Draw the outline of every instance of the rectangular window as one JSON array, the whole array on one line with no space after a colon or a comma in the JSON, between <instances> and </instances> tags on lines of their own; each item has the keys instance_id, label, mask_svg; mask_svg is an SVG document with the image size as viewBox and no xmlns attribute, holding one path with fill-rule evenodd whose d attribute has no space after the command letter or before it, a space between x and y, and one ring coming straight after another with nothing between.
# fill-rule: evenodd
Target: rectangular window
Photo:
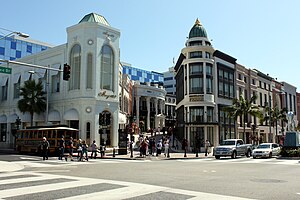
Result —
<instances>
[{"instance_id":1,"label":"rectangular window","mask_svg":"<svg viewBox=\"0 0 300 200\"><path fill-rule=\"evenodd\" d=\"M213 122L213 112L214 108L212 107L207 107L207 122Z\"/></svg>"},{"instance_id":2,"label":"rectangular window","mask_svg":"<svg viewBox=\"0 0 300 200\"><path fill-rule=\"evenodd\" d=\"M207 58L211 58L211 54L209 52L205 52L205 57Z\"/></svg>"},{"instance_id":3,"label":"rectangular window","mask_svg":"<svg viewBox=\"0 0 300 200\"><path fill-rule=\"evenodd\" d=\"M242 80L242 75L240 74L238 74L238 79L241 80Z\"/></svg>"},{"instance_id":4,"label":"rectangular window","mask_svg":"<svg viewBox=\"0 0 300 200\"><path fill-rule=\"evenodd\" d=\"M188 122L195 123L204 122L204 107L193 107L191 108L190 109L190 121Z\"/></svg>"},{"instance_id":5,"label":"rectangular window","mask_svg":"<svg viewBox=\"0 0 300 200\"><path fill-rule=\"evenodd\" d=\"M212 65L207 63L206 66L206 75L208 75L212 76Z\"/></svg>"},{"instance_id":6,"label":"rectangular window","mask_svg":"<svg viewBox=\"0 0 300 200\"><path fill-rule=\"evenodd\" d=\"M193 63L189 65L189 69L190 69L189 71L190 75L197 74L202 74L203 72L203 63Z\"/></svg>"},{"instance_id":7,"label":"rectangular window","mask_svg":"<svg viewBox=\"0 0 300 200\"><path fill-rule=\"evenodd\" d=\"M19 98L20 96L20 75L17 83L14 83L14 98Z\"/></svg>"},{"instance_id":8,"label":"rectangular window","mask_svg":"<svg viewBox=\"0 0 300 200\"><path fill-rule=\"evenodd\" d=\"M32 53L32 46L28 45L27 46L26 52L31 53Z\"/></svg>"},{"instance_id":9,"label":"rectangular window","mask_svg":"<svg viewBox=\"0 0 300 200\"><path fill-rule=\"evenodd\" d=\"M5 53L5 48L4 47L0 47L0 55L4 55Z\"/></svg>"},{"instance_id":10,"label":"rectangular window","mask_svg":"<svg viewBox=\"0 0 300 200\"><path fill-rule=\"evenodd\" d=\"M15 51L16 47L16 42L15 41L11 41L11 49L14 49Z\"/></svg>"},{"instance_id":11,"label":"rectangular window","mask_svg":"<svg viewBox=\"0 0 300 200\"><path fill-rule=\"evenodd\" d=\"M213 82L212 78L210 78L206 77L206 93L211 94L213 92L212 89L212 84Z\"/></svg>"},{"instance_id":12,"label":"rectangular window","mask_svg":"<svg viewBox=\"0 0 300 200\"><path fill-rule=\"evenodd\" d=\"M190 58L202 58L202 52L200 51L196 51L194 52L190 52Z\"/></svg>"},{"instance_id":13,"label":"rectangular window","mask_svg":"<svg viewBox=\"0 0 300 200\"><path fill-rule=\"evenodd\" d=\"M263 105L262 93L260 91L259 96L260 102L260 106L264 106Z\"/></svg>"},{"instance_id":14,"label":"rectangular window","mask_svg":"<svg viewBox=\"0 0 300 200\"><path fill-rule=\"evenodd\" d=\"M201 77L199 78L190 78L190 93L203 93L203 78Z\"/></svg>"},{"instance_id":15,"label":"rectangular window","mask_svg":"<svg viewBox=\"0 0 300 200\"><path fill-rule=\"evenodd\" d=\"M256 85L255 80L256 79L252 79L252 85Z\"/></svg>"},{"instance_id":16,"label":"rectangular window","mask_svg":"<svg viewBox=\"0 0 300 200\"><path fill-rule=\"evenodd\" d=\"M21 58L21 51L16 50L16 58Z\"/></svg>"},{"instance_id":17,"label":"rectangular window","mask_svg":"<svg viewBox=\"0 0 300 200\"><path fill-rule=\"evenodd\" d=\"M2 88L2 99L1 97L2 101L6 101L7 100L8 90L8 80L7 80L3 83Z\"/></svg>"},{"instance_id":18,"label":"rectangular window","mask_svg":"<svg viewBox=\"0 0 300 200\"><path fill-rule=\"evenodd\" d=\"M51 85L52 91L52 93L56 93L60 92L60 86L59 88L60 84L60 81L59 83L60 78L59 74L61 73L56 74L58 75L54 75L50 78L52 79L51 81L52 87Z\"/></svg>"}]
</instances>

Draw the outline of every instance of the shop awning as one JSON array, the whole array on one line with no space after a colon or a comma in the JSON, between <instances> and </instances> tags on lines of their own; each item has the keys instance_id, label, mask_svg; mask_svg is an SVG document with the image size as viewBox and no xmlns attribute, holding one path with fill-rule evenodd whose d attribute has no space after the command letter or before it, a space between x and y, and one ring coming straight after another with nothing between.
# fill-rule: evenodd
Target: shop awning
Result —
<instances>
[{"instance_id":1,"label":"shop awning","mask_svg":"<svg viewBox=\"0 0 300 200\"><path fill-rule=\"evenodd\" d=\"M60 114L58 111L54 110L52 111L50 111L48 115L48 121L52 121L53 122L57 121L61 121Z\"/></svg>"},{"instance_id":2,"label":"shop awning","mask_svg":"<svg viewBox=\"0 0 300 200\"><path fill-rule=\"evenodd\" d=\"M66 111L63 117L64 120L79 120L79 116L78 111L74 109L69 109L71 110Z\"/></svg>"}]
</instances>

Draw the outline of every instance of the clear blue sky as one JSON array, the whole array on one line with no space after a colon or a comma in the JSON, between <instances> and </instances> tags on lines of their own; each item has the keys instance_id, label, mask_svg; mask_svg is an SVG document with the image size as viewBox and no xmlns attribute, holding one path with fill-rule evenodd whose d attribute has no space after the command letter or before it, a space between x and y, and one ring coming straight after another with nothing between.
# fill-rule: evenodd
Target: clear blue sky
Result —
<instances>
[{"instance_id":1,"label":"clear blue sky","mask_svg":"<svg viewBox=\"0 0 300 200\"><path fill-rule=\"evenodd\" d=\"M235 0L218 1L214 0L108 0L48 0L8 1L1 1L0 27L30 34L31 38L56 45L66 43L66 28L78 23L86 14L94 12L104 16L113 27L121 31L120 47L121 51L121 61L130 63L135 67L159 72L163 72L173 65L173 56L176 61L186 41L186 38L196 19L199 18L215 48L236 58L237 62L249 68L256 68L280 81L284 81L300 88L300 80L298 71L300 47L300 0L253 0L249 1Z\"/></svg>"}]
</instances>

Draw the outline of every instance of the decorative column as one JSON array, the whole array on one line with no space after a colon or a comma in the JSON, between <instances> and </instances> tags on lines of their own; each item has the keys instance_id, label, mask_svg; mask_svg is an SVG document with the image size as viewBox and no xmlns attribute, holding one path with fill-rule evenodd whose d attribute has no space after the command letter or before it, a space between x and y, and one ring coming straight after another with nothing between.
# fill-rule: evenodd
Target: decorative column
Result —
<instances>
[{"instance_id":1,"label":"decorative column","mask_svg":"<svg viewBox=\"0 0 300 200\"><path fill-rule=\"evenodd\" d=\"M139 106L140 96L136 96L136 125L139 125Z\"/></svg>"},{"instance_id":2,"label":"decorative column","mask_svg":"<svg viewBox=\"0 0 300 200\"><path fill-rule=\"evenodd\" d=\"M147 130L151 129L150 128L150 97L146 97L147 111Z\"/></svg>"}]
</instances>

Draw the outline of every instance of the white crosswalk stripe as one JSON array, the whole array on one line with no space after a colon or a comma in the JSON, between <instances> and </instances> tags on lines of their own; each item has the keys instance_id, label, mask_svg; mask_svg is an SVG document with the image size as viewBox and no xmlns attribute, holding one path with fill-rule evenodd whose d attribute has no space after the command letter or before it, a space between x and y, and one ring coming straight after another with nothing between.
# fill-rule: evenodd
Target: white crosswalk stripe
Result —
<instances>
[{"instance_id":1,"label":"white crosswalk stripe","mask_svg":"<svg viewBox=\"0 0 300 200\"><path fill-rule=\"evenodd\" d=\"M54 167L71 166L79 165L92 164L98 163L109 164L113 164L130 163L153 162L150 160L139 160L117 159L99 159L93 160L95 159L83 162L73 161L67 161L69 162L58 160L48 160L44 161L38 160L39 161L34 160L28 161L30 160L17 161L13 163L17 163L26 167L30 167L35 168L37 167L42 168Z\"/></svg>"},{"instance_id":2,"label":"white crosswalk stripe","mask_svg":"<svg viewBox=\"0 0 300 200\"><path fill-rule=\"evenodd\" d=\"M163 195L164 193L175 197L180 195L186 197L183 199L192 199L190 200L203 199L209 200L218 199L246 200L248 198L244 198L207 193L177 189L152 185L128 182L91 178L75 177L60 175L55 175L42 173L22 171L24 172L9 172L0 174L0 200L9 199L37 199L41 198L46 199L53 199L68 200L83 199L96 200L100 198L108 200L135 198L140 197L141 199L146 195L150 195L154 199L160 197L154 195ZM96 188L89 192L82 192L86 189L80 190L81 187L89 187L91 190L94 187L102 187L100 188ZM54 183L53 180L62 180L63 178L65 182ZM39 181L44 181L39 186L35 183ZM11 189L9 184L13 185Z\"/></svg>"},{"instance_id":3,"label":"white crosswalk stripe","mask_svg":"<svg viewBox=\"0 0 300 200\"><path fill-rule=\"evenodd\" d=\"M268 159L260 159L244 158L232 159L226 158L224 159L207 158L203 159L187 159L177 160L180 162L206 162L225 163L230 163L249 164L264 164L283 165L300 165L300 161L298 160L280 159L274 159L276 158Z\"/></svg>"}]
</instances>

